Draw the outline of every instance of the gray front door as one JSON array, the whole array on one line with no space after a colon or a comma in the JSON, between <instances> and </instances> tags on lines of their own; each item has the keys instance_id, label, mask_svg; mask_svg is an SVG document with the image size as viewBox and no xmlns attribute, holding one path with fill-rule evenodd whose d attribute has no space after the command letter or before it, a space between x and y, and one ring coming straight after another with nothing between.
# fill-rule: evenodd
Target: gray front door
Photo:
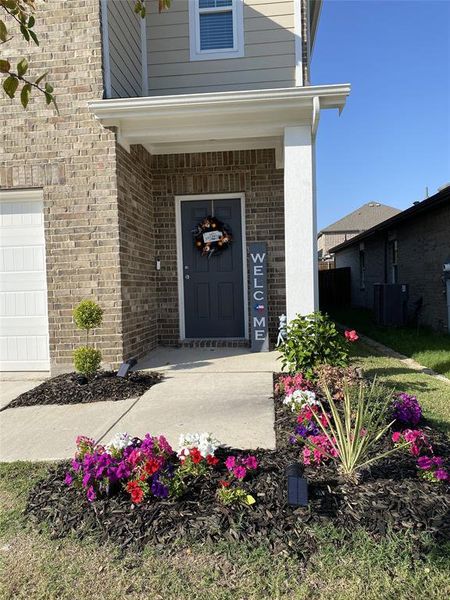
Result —
<instances>
[{"instance_id":1,"label":"gray front door","mask_svg":"<svg viewBox=\"0 0 450 600\"><path fill-rule=\"evenodd\" d=\"M186 338L241 338L245 336L244 318L243 264L242 243L241 199L230 198L222 200L181 201L183 265L185 332ZM192 230L207 216L214 216L228 226L231 231L232 239L231 245L219 255L203 256L195 246Z\"/></svg>"}]
</instances>

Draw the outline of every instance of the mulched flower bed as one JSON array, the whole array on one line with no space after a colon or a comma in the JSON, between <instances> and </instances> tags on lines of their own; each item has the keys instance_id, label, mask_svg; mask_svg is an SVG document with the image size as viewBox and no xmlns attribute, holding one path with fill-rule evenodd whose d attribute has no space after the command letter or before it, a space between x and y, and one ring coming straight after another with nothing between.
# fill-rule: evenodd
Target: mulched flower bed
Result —
<instances>
[{"instance_id":1,"label":"mulched flower bed","mask_svg":"<svg viewBox=\"0 0 450 600\"><path fill-rule=\"evenodd\" d=\"M30 518L39 523L46 523L55 538L73 534L78 536L93 535L101 542L109 541L124 550L131 549L141 551L148 543L165 553L175 549L173 542L240 540L256 546L269 544L274 552L287 551L305 559L316 550L315 524L331 524L342 527L350 534L360 526L378 538L390 531L407 531L416 539L419 552L421 533L425 531L437 540L450 536L450 522L448 518L450 503L444 483L436 484L418 478L414 458L406 453L394 455L375 465L358 484L345 483L339 476L333 464L304 470L309 482L310 503L307 508L292 508L286 504L286 485L285 470L288 463L298 461L299 450L288 442L295 423L295 415L275 399L277 451L262 450L254 452L260 464L256 474L244 485L257 501L251 507L242 505L224 506L215 499L219 481L224 473L224 467L209 470L205 476L195 479L184 497L178 500L149 499L139 506L131 505L129 493L123 492L88 503L84 494L63 484L68 464L56 466L45 480L36 485L30 495L26 511ZM449 455L449 443L443 435L430 430L429 434L434 446L444 457ZM216 454L222 463L226 456L240 451L220 448Z\"/></svg>"},{"instance_id":2,"label":"mulched flower bed","mask_svg":"<svg viewBox=\"0 0 450 600\"><path fill-rule=\"evenodd\" d=\"M57 404L61 405L81 403L88 403L111 400L115 401L138 397L162 379L161 374L135 371L126 378L117 377L117 371L102 371L89 378L85 384L80 384L76 373L63 374L49 379L30 391L23 393L2 409L28 406Z\"/></svg>"}]
</instances>

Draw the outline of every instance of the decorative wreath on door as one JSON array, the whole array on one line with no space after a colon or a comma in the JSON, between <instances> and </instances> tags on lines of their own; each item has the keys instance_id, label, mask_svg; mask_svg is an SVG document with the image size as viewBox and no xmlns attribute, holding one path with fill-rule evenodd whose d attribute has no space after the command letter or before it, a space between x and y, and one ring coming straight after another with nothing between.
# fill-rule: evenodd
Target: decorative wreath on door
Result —
<instances>
[{"instance_id":1,"label":"decorative wreath on door","mask_svg":"<svg viewBox=\"0 0 450 600\"><path fill-rule=\"evenodd\" d=\"M230 228L218 219L211 216L206 216L193 230L194 242L195 246L201 253L204 256L210 257L215 254L219 254L230 246L232 240L232 236Z\"/></svg>"}]
</instances>

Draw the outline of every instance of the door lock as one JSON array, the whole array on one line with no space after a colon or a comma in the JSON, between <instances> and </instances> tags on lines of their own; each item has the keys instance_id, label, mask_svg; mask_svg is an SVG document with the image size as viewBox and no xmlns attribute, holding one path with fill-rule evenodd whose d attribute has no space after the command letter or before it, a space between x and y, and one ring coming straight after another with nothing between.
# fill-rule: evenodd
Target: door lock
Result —
<instances>
[{"instance_id":1,"label":"door lock","mask_svg":"<svg viewBox=\"0 0 450 600\"><path fill-rule=\"evenodd\" d=\"M187 280L191 279L190 278L190 277L187 273L185 276L186 281Z\"/></svg>"}]
</instances>

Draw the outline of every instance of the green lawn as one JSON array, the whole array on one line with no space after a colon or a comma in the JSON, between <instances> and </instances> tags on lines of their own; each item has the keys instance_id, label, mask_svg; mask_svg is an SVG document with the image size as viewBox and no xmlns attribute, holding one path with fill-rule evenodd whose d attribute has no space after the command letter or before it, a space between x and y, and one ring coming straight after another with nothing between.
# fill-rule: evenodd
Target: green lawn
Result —
<instances>
[{"instance_id":1,"label":"green lawn","mask_svg":"<svg viewBox=\"0 0 450 600\"><path fill-rule=\"evenodd\" d=\"M404 391L417 396L424 410L424 415L433 425L450 433L450 385L419 371L407 367L402 361L381 355L372 348L360 342L351 347L353 363L363 368L365 374L371 377L376 375L377 379L400 391Z\"/></svg>"},{"instance_id":2,"label":"green lawn","mask_svg":"<svg viewBox=\"0 0 450 600\"><path fill-rule=\"evenodd\" d=\"M358 331L379 342L415 360L419 363L450 378L450 334L440 334L424 328L388 328L377 326L373 320L371 311L363 309L336 309L330 311L331 316L338 322Z\"/></svg>"},{"instance_id":3,"label":"green lawn","mask_svg":"<svg viewBox=\"0 0 450 600\"><path fill-rule=\"evenodd\" d=\"M388 536L382 541L375 541L361 530L356 530L350 540L340 529L328 527L316 528L317 551L305 564L285 555L274 556L265 548L253 549L237 542L184 546L169 558L161 556L149 547L142 557L130 554L121 558L113 547L98 545L90 537L80 541L72 538L53 540L45 530L40 532L28 523L22 513L29 489L47 470L44 464L14 463L0 465L0 599L35 600L90 600L94 597L100 600L114 600L125 597L131 600L146 600L150 598L162 600L308 600L315 597L324 600L412 600L417 598L446 599L450 594L450 547L436 547L430 540L425 557L418 558L407 535ZM425 416L444 428L450 425L450 387L424 374L407 369L400 361L375 354L371 349L358 342L352 347L354 363L362 366L365 372L406 391L416 393L424 407Z\"/></svg>"},{"instance_id":4,"label":"green lawn","mask_svg":"<svg viewBox=\"0 0 450 600\"><path fill-rule=\"evenodd\" d=\"M389 600L409 600L422 597L438 600L447 598L450 584L448 552L430 544L427 556L422 560L414 559L411 543L407 536L391 536L378 543L361 531L356 531L351 540L345 539L342 531L328 527L316 530L319 540L318 552L304 565L287 556L273 557L266 548L252 549L242 544L225 542L214 546L209 544L181 548L170 558L161 557L149 547L142 557L130 554L121 558L112 547L96 544L94 540L58 539L52 540L45 531L39 532L28 524L22 514L29 488L45 471L46 466L27 463L0 464L0 598L6 600L90 600L94 597L100 600L114 600L125 597L133 600L153 598L163 600L257 600L266 599L305 600L315 597L324 600Z\"/></svg>"}]
</instances>

